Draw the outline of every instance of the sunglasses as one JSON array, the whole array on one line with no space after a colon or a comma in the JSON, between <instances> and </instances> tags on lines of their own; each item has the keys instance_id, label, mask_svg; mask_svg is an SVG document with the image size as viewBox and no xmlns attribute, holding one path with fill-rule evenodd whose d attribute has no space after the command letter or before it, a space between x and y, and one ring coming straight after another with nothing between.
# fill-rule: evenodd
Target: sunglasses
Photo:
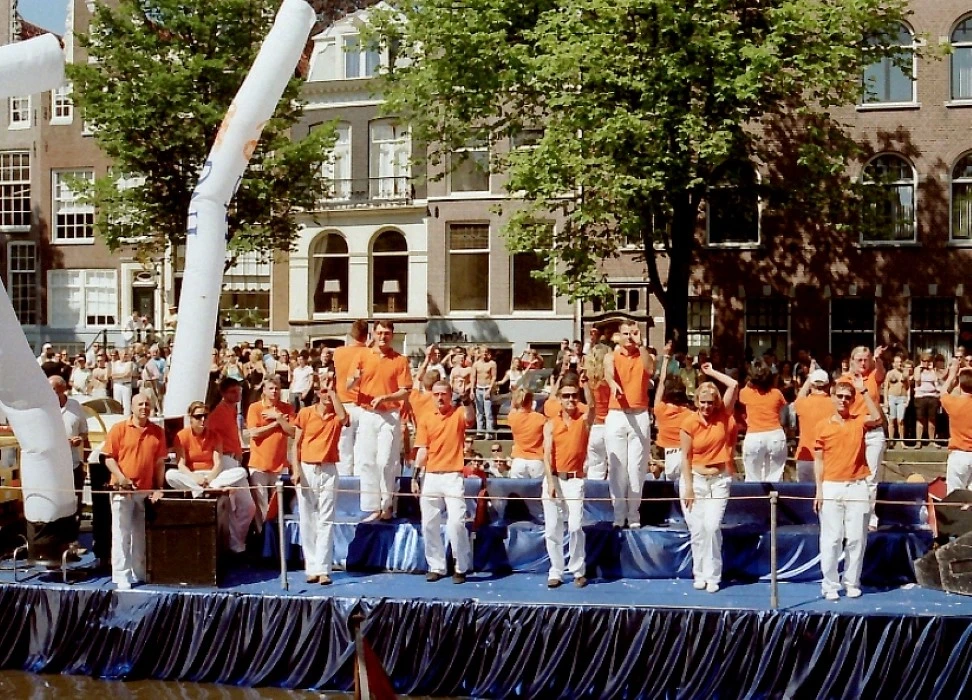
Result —
<instances>
[{"instance_id":1,"label":"sunglasses","mask_svg":"<svg viewBox=\"0 0 972 700\"><path fill-rule=\"evenodd\" d=\"M849 402L854 400L854 396L852 395L842 394L839 394L835 395L836 399L840 401L847 401Z\"/></svg>"},{"instance_id":2,"label":"sunglasses","mask_svg":"<svg viewBox=\"0 0 972 700\"><path fill-rule=\"evenodd\" d=\"M490 451L493 453L501 453L501 450L499 449L494 449Z\"/></svg>"},{"instance_id":3,"label":"sunglasses","mask_svg":"<svg viewBox=\"0 0 972 700\"><path fill-rule=\"evenodd\" d=\"M209 414L207 413L201 413L197 414L191 414L191 418L197 420L204 420L208 418Z\"/></svg>"},{"instance_id":4,"label":"sunglasses","mask_svg":"<svg viewBox=\"0 0 972 700\"><path fill-rule=\"evenodd\" d=\"M570 393L562 393L561 395L561 399L576 400L578 397L578 393L572 392Z\"/></svg>"}]
</instances>

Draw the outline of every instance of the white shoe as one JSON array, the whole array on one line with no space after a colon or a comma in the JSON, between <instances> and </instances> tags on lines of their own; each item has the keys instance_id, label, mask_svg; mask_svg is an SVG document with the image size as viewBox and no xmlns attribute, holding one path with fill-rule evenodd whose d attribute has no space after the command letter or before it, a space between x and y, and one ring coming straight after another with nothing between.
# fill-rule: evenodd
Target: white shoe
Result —
<instances>
[{"instance_id":1,"label":"white shoe","mask_svg":"<svg viewBox=\"0 0 972 700\"><path fill-rule=\"evenodd\" d=\"M824 593L824 598L829 601L839 601L839 595L838 591L831 590Z\"/></svg>"},{"instance_id":2,"label":"white shoe","mask_svg":"<svg viewBox=\"0 0 972 700\"><path fill-rule=\"evenodd\" d=\"M127 580L120 581L115 581L116 590L123 591L128 591L132 589L132 584Z\"/></svg>"},{"instance_id":3,"label":"white shoe","mask_svg":"<svg viewBox=\"0 0 972 700\"><path fill-rule=\"evenodd\" d=\"M703 590L706 588L706 584L704 581L700 580L695 580L693 583L693 588L697 590Z\"/></svg>"},{"instance_id":4,"label":"white shoe","mask_svg":"<svg viewBox=\"0 0 972 700\"><path fill-rule=\"evenodd\" d=\"M846 589L846 596L849 598L856 598L861 597L862 591L859 587L847 586Z\"/></svg>"},{"instance_id":5,"label":"white shoe","mask_svg":"<svg viewBox=\"0 0 972 700\"><path fill-rule=\"evenodd\" d=\"M706 592L711 593L715 593L719 591L719 584L711 582L706 584L705 588Z\"/></svg>"},{"instance_id":6,"label":"white shoe","mask_svg":"<svg viewBox=\"0 0 972 700\"><path fill-rule=\"evenodd\" d=\"M632 523L628 525L628 528L632 530L637 530L641 528L641 527L640 523Z\"/></svg>"}]
</instances>

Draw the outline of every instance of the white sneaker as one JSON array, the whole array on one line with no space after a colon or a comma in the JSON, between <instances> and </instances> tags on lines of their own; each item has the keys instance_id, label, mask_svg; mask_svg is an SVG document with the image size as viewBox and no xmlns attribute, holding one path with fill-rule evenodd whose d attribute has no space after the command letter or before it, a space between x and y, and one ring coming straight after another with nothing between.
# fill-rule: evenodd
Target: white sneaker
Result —
<instances>
[{"instance_id":1,"label":"white sneaker","mask_svg":"<svg viewBox=\"0 0 972 700\"><path fill-rule=\"evenodd\" d=\"M703 590L706 588L706 584L704 581L700 580L695 580L693 583L693 588L697 590Z\"/></svg>"},{"instance_id":2,"label":"white sneaker","mask_svg":"<svg viewBox=\"0 0 972 700\"><path fill-rule=\"evenodd\" d=\"M706 592L711 593L715 593L719 591L719 584L711 582L706 584L705 588Z\"/></svg>"},{"instance_id":3,"label":"white sneaker","mask_svg":"<svg viewBox=\"0 0 972 700\"><path fill-rule=\"evenodd\" d=\"M123 580L119 581L114 582L116 586L116 590L123 591L128 591L132 589L132 584L127 580Z\"/></svg>"},{"instance_id":4,"label":"white sneaker","mask_svg":"<svg viewBox=\"0 0 972 700\"><path fill-rule=\"evenodd\" d=\"M839 601L839 595L838 591L831 590L824 593L824 598L829 601Z\"/></svg>"},{"instance_id":5,"label":"white sneaker","mask_svg":"<svg viewBox=\"0 0 972 700\"><path fill-rule=\"evenodd\" d=\"M627 527L631 530L637 530L641 528L641 527L640 523L630 523Z\"/></svg>"},{"instance_id":6,"label":"white sneaker","mask_svg":"<svg viewBox=\"0 0 972 700\"><path fill-rule=\"evenodd\" d=\"M849 598L856 598L861 597L862 591L859 587L847 586L846 589L846 596Z\"/></svg>"}]
</instances>

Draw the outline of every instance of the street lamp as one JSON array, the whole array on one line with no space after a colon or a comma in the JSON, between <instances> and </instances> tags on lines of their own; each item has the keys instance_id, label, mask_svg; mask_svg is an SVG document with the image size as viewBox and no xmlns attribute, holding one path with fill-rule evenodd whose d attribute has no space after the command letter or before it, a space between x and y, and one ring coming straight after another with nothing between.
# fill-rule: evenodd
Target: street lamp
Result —
<instances>
[{"instance_id":1,"label":"street lamp","mask_svg":"<svg viewBox=\"0 0 972 700\"><path fill-rule=\"evenodd\" d=\"M396 313L396 295L400 293L400 285L398 280L393 279L389 280L385 280L382 285L382 293L387 295L387 309L389 313Z\"/></svg>"},{"instance_id":2,"label":"street lamp","mask_svg":"<svg viewBox=\"0 0 972 700\"><path fill-rule=\"evenodd\" d=\"M325 280L323 290L325 294L330 296L330 309L331 313L339 313L339 295L341 291L340 280L336 279L331 279L329 280Z\"/></svg>"}]
</instances>

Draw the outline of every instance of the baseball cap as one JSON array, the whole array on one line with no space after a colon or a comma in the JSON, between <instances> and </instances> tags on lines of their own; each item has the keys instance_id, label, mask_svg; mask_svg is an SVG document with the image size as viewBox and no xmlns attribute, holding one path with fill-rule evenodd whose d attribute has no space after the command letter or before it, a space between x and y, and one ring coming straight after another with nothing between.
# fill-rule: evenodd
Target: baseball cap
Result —
<instances>
[{"instance_id":1,"label":"baseball cap","mask_svg":"<svg viewBox=\"0 0 972 700\"><path fill-rule=\"evenodd\" d=\"M50 343L45 343L44 345L43 343L42 349L46 350L47 349L53 349L53 345Z\"/></svg>"},{"instance_id":2,"label":"baseball cap","mask_svg":"<svg viewBox=\"0 0 972 700\"><path fill-rule=\"evenodd\" d=\"M828 374L825 370L821 369L817 369L810 373L809 378L809 382L817 384L827 384L830 382L830 378Z\"/></svg>"}]
</instances>

